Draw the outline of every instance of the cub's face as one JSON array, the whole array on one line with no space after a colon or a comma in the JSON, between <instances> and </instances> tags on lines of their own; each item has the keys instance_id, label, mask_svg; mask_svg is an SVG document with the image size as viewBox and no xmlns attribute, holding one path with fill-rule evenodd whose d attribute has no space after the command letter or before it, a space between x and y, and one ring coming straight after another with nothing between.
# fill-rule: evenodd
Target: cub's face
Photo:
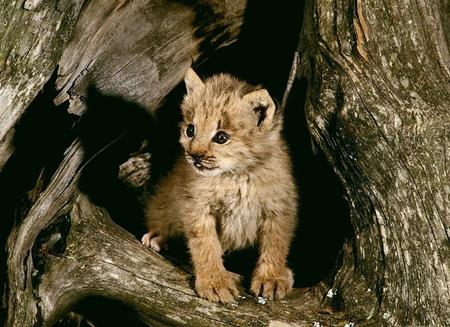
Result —
<instances>
[{"instance_id":1,"label":"cub's face","mask_svg":"<svg viewBox=\"0 0 450 327\"><path fill-rule=\"evenodd\" d=\"M269 153L268 145L271 137L280 133L272 128L274 124L273 119L275 106L267 91L263 89L249 91L248 85L228 75L216 75L203 82L192 69L189 69L185 77L187 92L182 104L183 118L180 141L184 149L186 159L197 173L204 176L214 176L226 172L241 172L261 163Z\"/></svg>"}]
</instances>

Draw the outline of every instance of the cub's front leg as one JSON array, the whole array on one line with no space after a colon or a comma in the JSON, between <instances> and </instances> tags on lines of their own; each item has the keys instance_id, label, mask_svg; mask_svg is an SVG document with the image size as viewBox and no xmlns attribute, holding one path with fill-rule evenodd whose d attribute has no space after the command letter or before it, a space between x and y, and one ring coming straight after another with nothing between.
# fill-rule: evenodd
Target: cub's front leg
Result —
<instances>
[{"instance_id":1,"label":"cub's front leg","mask_svg":"<svg viewBox=\"0 0 450 327\"><path fill-rule=\"evenodd\" d=\"M281 216L270 215L266 215L260 227L259 234L259 257L256 268L253 275L251 286L251 291L257 296L261 295L269 300L282 298L292 290L294 280L292 271L287 266L287 257L295 226L296 216L296 210L285 210L285 215Z\"/></svg>"},{"instance_id":2,"label":"cub's front leg","mask_svg":"<svg viewBox=\"0 0 450 327\"><path fill-rule=\"evenodd\" d=\"M186 224L186 234L188 241L188 246L190 251L195 272L195 287L199 296L213 302L217 302L228 303L233 302L238 298L239 294L236 284L238 280L234 275L225 269L222 258L223 251L216 232L215 220L212 215L208 214L194 218Z\"/></svg>"}]
</instances>

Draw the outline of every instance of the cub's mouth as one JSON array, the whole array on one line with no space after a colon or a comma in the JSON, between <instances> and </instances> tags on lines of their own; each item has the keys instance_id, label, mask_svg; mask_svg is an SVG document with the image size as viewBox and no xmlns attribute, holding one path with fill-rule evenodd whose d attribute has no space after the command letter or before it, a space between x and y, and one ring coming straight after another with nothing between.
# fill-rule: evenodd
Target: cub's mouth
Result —
<instances>
[{"instance_id":1,"label":"cub's mouth","mask_svg":"<svg viewBox=\"0 0 450 327\"><path fill-rule=\"evenodd\" d=\"M187 156L186 158L189 164L191 164L195 171L203 175L211 175L208 173L214 173L214 171L217 171L219 167L208 164L200 160L190 157L192 156Z\"/></svg>"},{"instance_id":2,"label":"cub's mouth","mask_svg":"<svg viewBox=\"0 0 450 327\"><path fill-rule=\"evenodd\" d=\"M219 167L209 167L204 165L200 163L192 163L192 166L195 172L200 175L207 177L211 177L220 174L221 170L220 171Z\"/></svg>"},{"instance_id":3,"label":"cub's mouth","mask_svg":"<svg viewBox=\"0 0 450 327\"><path fill-rule=\"evenodd\" d=\"M214 167L209 167L201 163L197 162L193 162L191 163L194 168L201 171L211 171L216 169L219 167L212 166Z\"/></svg>"},{"instance_id":4,"label":"cub's mouth","mask_svg":"<svg viewBox=\"0 0 450 327\"><path fill-rule=\"evenodd\" d=\"M217 167L210 167L212 168L202 165L204 164L199 163L195 163L193 164L197 169L202 170L212 170L216 168Z\"/></svg>"}]
</instances>

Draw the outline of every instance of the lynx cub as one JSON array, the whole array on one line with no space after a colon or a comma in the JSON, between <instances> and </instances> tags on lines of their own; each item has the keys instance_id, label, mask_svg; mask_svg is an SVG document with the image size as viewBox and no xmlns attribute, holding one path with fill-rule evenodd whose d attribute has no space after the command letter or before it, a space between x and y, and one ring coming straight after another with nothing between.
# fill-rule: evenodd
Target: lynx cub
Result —
<instances>
[{"instance_id":1,"label":"lynx cub","mask_svg":"<svg viewBox=\"0 0 450 327\"><path fill-rule=\"evenodd\" d=\"M147 210L147 225L149 232L143 236L142 243L157 251L168 238L179 235L186 236L196 275L195 287L199 296L215 302L233 302L239 295L233 275L224 268L222 257L224 252L242 248L257 244L259 248L259 258L252 278L251 291L268 299L283 298L293 287L293 274L285 263L296 222L297 208L297 194L291 171L291 166L287 148L281 134L282 118L275 110L275 105L266 89L253 87L226 74L216 75L204 81L190 68L185 75L187 92L181 106L184 119L181 125L181 142L185 155L178 160L172 172L160 182L154 196L149 200Z\"/></svg>"}]
</instances>

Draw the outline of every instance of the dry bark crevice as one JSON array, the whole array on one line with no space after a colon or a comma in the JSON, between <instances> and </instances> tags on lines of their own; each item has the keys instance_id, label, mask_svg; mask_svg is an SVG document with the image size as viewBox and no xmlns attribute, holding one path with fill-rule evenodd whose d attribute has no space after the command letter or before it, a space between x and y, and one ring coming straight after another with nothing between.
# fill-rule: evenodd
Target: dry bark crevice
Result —
<instances>
[{"instance_id":1,"label":"dry bark crevice","mask_svg":"<svg viewBox=\"0 0 450 327\"><path fill-rule=\"evenodd\" d=\"M446 153L450 146L449 121L450 94L448 88L448 46L439 35L443 30L439 12L439 5L421 1L409 6L390 4L389 11L367 2L359 2L358 15L364 14L367 38L353 38L349 21L343 20L340 12L334 10L336 3L331 0L309 5L309 15L316 14L316 20L309 19L305 24L303 44L318 45L313 53L308 49L301 54L313 65L304 69L311 82L306 108L310 130L333 164L345 187L351 207L352 224L355 230L354 250L345 254L353 258L344 261L344 266L338 275L334 287L341 292L347 311L358 316L379 317L389 325L406 324L421 324L444 325L450 318L448 306L450 292L448 259L449 193L446 186L448 176L445 164L448 160ZM371 306L361 300L365 294L376 291ZM362 60L359 42L363 41L367 57ZM340 93L342 97L332 96Z\"/></svg>"}]
</instances>

